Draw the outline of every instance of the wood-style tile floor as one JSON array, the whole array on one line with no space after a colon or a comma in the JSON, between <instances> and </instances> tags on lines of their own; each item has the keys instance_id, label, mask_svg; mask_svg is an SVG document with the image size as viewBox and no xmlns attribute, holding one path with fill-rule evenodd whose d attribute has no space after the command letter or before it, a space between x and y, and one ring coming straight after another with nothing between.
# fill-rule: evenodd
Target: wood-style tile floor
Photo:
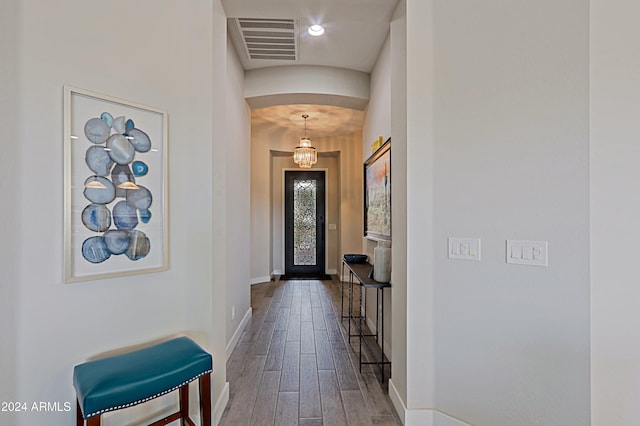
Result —
<instances>
[{"instance_id":1,"label":"wood-style tile floor","mask_svg":"<svg viewBox=\"0 0 640 426\"><path fill-rule=\"evenodd\" d=\"M351 338L351 345L345 337L347 321L340 318L340 296L341 286L339 281L301 281L279 281L253 285L251 291L252 317L227 364L227 377L230 384L230 399L220 423L221 426L240 425L325 425L329 426L352 425L401 425L387 395L387 380L381 385L379 371L365 364L359 373L358 352L358 338Z\"/></svg>"}]
</instances>

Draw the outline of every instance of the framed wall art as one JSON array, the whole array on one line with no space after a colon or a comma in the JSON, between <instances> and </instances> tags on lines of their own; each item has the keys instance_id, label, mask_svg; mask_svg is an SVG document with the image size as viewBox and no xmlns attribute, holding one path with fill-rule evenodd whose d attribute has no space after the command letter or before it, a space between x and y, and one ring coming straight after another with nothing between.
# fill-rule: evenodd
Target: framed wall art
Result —
<instances>
[{"instance_id":1,"label":"framed wall art","mask_svg":"<svg viewBox=\"0 0 640 426\"><path fill-rule=\"evenodd\" d=\"M64 86L64 167L65 173L64 234L65 282L76 282L168 270L167 148L168 114L164 110L81 89Z\"/></svg>"},{"instance_id":2,"label":"framed wall art","mask_svg":"<svg viewBox=\"0 0 640 426\"><path fill-rule=\"evenodd\" d=\"M391 241L391 141L389 138L385 143L372 154L364 163L364 234L366 238L376 240Z\"/></svg>"}]
</instances>

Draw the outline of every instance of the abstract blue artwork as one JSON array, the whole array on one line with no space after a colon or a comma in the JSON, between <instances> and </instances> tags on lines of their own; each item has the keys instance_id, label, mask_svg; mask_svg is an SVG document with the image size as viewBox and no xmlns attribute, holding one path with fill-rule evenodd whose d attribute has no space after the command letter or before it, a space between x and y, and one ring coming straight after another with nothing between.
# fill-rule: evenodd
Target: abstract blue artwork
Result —
<instances>
[{"instance_id":1,"label":"abstract blue artwork","mask_svg":"<svg viewBox=\"0 0 640 426\"><path fill-rule=\"evenodd\" d=\"M166 270L168 265L166 170L167 164L167 113L163 110L84 90L65 86L65 261L66 281L71 282Z\"/></svg>"}]
</instances>

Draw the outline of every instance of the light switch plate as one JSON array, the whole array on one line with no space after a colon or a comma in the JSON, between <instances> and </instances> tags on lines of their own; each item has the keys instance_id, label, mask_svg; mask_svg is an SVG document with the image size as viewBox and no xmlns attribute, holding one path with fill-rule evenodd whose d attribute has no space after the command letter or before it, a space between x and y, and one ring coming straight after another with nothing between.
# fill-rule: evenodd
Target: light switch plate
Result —
<instances>
[{"instance_id":1,"label":"light switch plate","mask_svg":"<svg viewBox=\"0 0 640 426\"><path fill-rule=\"evenodd\" d=\"M513 240L506 240L506 263L515 264L537 266L548 267L548 241Z\"/></svg>"},{"instance_id":2,"label":"light switch plate","mask_svg":"<svg viewBox=\"0 0 640 426\"><path fill-rule=\"evenodd\" d=\"M466 238L448 237L448 257L452 259L464 260L481 261L481 244L480 239L472 238Z\"/></svg>"}]
</instances>

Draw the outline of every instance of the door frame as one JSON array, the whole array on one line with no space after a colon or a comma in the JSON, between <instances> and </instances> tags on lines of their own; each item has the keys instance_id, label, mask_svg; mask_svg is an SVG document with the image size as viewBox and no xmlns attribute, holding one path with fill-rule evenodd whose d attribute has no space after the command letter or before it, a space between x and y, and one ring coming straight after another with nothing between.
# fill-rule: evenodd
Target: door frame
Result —
<instances>
[{"instance_id":1,"label":"door frame","mask_svg":"<svg viewBox=\"0 0 640 426\"><path fill-rule=\"evenodd\" d=\"M285 197L286 187L285 176L287 171L299 171L297 172L313 171L324 172L325 190L325 206L324 215L325 219L324 236L325 245L324 250L324 270L326 274L328 270L328 252L329 246L328 241L328 231L327 216L329 209L329 189L328 191L329 183L329 172L328 168L314 168L310 169L290 168L282 168L282 184L281 188L282 204L282 212L281 216L282 230L281 257L282 261L280 267L282 272L285 273L285 258L286 254L285 245L285 217L286 213L285 208Z\"/></svg>"}]
</instances>

